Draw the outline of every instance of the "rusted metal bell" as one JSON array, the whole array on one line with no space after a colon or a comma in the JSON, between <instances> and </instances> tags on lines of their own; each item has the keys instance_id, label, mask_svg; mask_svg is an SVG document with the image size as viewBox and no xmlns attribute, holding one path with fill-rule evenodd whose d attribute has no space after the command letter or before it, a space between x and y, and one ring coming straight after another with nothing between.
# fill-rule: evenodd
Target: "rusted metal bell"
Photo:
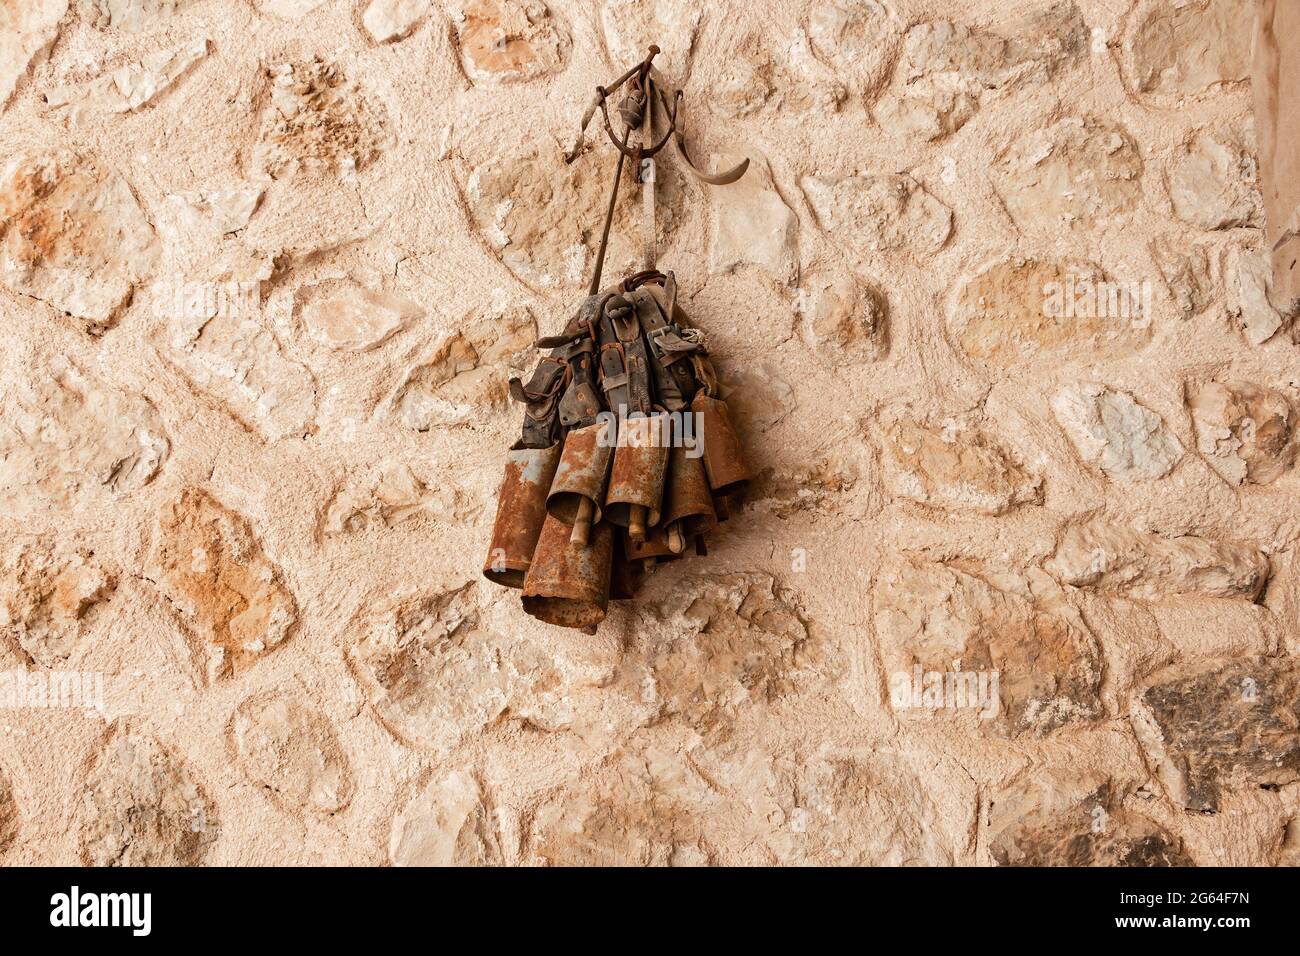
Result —
<instances>
[{"instance_id":1,"label":"rusted metal bell","mask_svg":"<svg viewBox=\"0 0 1300 956\"><path fill-rule=\"evenodd\" d=\"M498 505L489 553L482 572L489 580L505 586L518 588L523 586L547 513L546 509L547 495L560 459L561 447L558 442L547 448L512 448L508 453L504 478L498 497Z\"/></svg>"},{"instance_id":2,"label":"rusted metal bell","mask_svg":"<svg viewBox=\"0 0 1300 956\"><path fill-rule=\"evenodd\" d=\"M647 530L660 522L670 440L669 419L664 414L626 418L622 423L605 501L605 517L610 522L628 528L629 537L634 541L643 539Z\"/></svg>"},{"instance_id":3,"label":"rusted metal bell","mask_svg":"<svg viewBox=\"0 0 1300 956\"><path fill-rule=\"evenodd\" d=\"M696 448L687 447L685 441L678 441L670 451L665 506L661 524L667 529L678 525L683 542L688 542L694 533L706 530L716 525L716 514L703 460Z\"/></svg>"},{"instance_id":4,"label":"rusted metal bell","mask_svg":"<svg viewBox=\"0 0 1300 956\"><path fill-rule=\"evenodd\" d=\"M557 518L547 515L523 588L522 606L528 614L553 625L578 628L593 628L603 620L609 602L614 539L614 528L603 522L592 528L589 544L584 547L570 542L570 528Z\"/></svg>"},{"instance_id":5,"label":"rusted metal bell","mask_svg":"<svg viewBox=\"0 0 1300 956\"><path fill-rule=\"evenodd\" d=\"M709 483L716 496L728 496L745 491L752 476L745 462L742 444L732 425L726 403L699 392L694 399L691 407L696 416L697 440L702 440L704 448L703 458Z\"/></svg>"},{"instance_id":6,"label":"rusted metal bell","mask_svg":"<svg viewBox=\"0 0 1300 956\"><path fill-rule=\"evenodd\" d=\"M604 499L606 482L614 450L613 423L607 420L570 431L566 437L561 458L552 483L547 503L547 512L572 527L581 513L591 526L599 523L602 515L601 504ZM591 502L589 506L583 507L583 501Z\"/></svg>"},{"instance_id":7,"label":"rusted metal bell","mask_svg":"<svg viewBox=\"0 0 1300 956\"><path fill-rule=\"evenodd\" d=\"M716 527L717 520L702 458L691 456L693 450L682 441L675 441L669 452L665 499L661 520L648 530L643 541L626 540L625 544L629 558L640 561L650 558L669 560L684 555L693 544L697 535Z\"/></svg>"}]
</instances>

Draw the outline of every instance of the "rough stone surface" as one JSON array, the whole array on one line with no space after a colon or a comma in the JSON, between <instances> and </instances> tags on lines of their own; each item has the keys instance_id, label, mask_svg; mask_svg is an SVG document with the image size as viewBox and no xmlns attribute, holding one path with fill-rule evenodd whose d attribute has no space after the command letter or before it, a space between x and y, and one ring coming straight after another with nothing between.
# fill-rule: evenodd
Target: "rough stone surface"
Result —
<instances>
[{"instance_id":1,"label":"rough stone surface","mask_svg":"<svg viewBox=\"0 0 1300 956\"><path fill-rule=\"evenodd\" d=\"M883 3L872 0L861 2L830 1L812 3L807 16L806 31L811 49L817 59L828 66L852 91L867 90L878 84L891 64L889 56L893 38L902 27L896 13Z\"/></svg>"},{"instance_id":2,"label":"rough stone surface","mask_svg":"<svg viewBox=\"0 0 1300 956\"><path fill-rule=\"evenodd\" d=\"M5 396L2 406L4 428L0 433L0 512L14 517L50 508L62 511L97 498L117 498L138 491L154 479L169 457L171 445L159 414L149 401L137 395L116 391L77 368L60 355L42 362L41 373L23 387Z\"/></svg>"},{"instance_id":3,"label":"rough stone surface","mask_svg":"<svg viewBox=\"0 0 1300 956\"><path fill-rule=\"evenodd\" d=\"M288 20L299 20L322 5L326 0L256 0L256 6L260 12L279 19Z\"/></svg>"},{"instance_id":4,"label":"rough stone surface","mask_svg":"<svg viewBox=\"0 0 1300 956\"><path fill-rule=\"evenodd\" d=\"M1096 641L1082 622L1066 606L1035 600L1024 582L1016 582L1017 590L1003 590L975 572L946 564L905 557L891 562L877 577L874 590L874 628L880 645L888 685L911 681L917 668L924 674L999 672L997 692L990 706L968 706L963 711L944 698L931 707L925 697L923 676L919 693L893 702L899 720L968 719L976 726L995 727L1008 734L1041 735L1067 725L1087 723L1101 717L1099 691L1101 664Z\"/></svg>"},{"instance_id":5,"label":"rough stone surface","mask_svg":"<svg viewBox=\"0 0 1300 956\"><path fill-rule=\"evenodd\" d=\"M1229 311L1234 316L1246 339L1251 345L1259 345L1269 340L1293 319L1293 315L1280 309L1272 294L1272 270L1270 259L1262 250L1235 250L1230 258Z\"/></svg>"},{"instance_id":6,"label":"rough stone surface","mask_svg":"<svg viewBox=\"0 0 1300 956\"><path fill-rule=\"evenodd\" d=\"M379 292L342 280L333 280L298 290L294 299L300 322L312 337L330 349L351 352L367 351L381 345L423 315L423 309L416 303L396 294Z\"/></svg>"},{"instance_id":7,"label":"rough stone surface","mask_svg":"<svg viewBox=\"0 0 1300 956\"><path fill-rule=\"evenodd\" d=\"M945 510L1000 515L1020 504L1042 502L1042 478L1029 473L981 429L952 420L933 426L913 419L905 418L886 427L882 436L884 480L895 495Z\"/></svg>"},{"instance_id":8,"label":"rough stone surface","mask_svg":"<svg viewBox=\"0 0 1300 956\"><path fill-rule=\"evenodd\" d=\"M503 404L508 400L508 368L522 361L536 339L536 324L531 314L525 311L514 311L503 315L480 315L468 317L459 331L440 342L431 356L408 372L394 399L394 413L407 428L422 432L439 425L466 423Z\"/></svg>"},{"instance_id":9,"label":"rough stone surface","mask_svg":"<svg viewBox=\"0 0 1300 956\"><path fill-rule=\"evenodd\" d=\"M907 865L929 860L952 862L957 855L945 843L953 829L943 821L923 788L914 786L917 771L893 755L830 748L802 759L789 754L746 753L717 764L700 757L684 762L665 753L625 754L600 771L590 785L562 787L534 811L528 846L531 861L543 865L697 866L712 865ZM741 780L754 790L744 803L726 799L718 780ZM743 842L740 852L730 847Z\"/></svg>"},{"instance_id":10,"label":"rough stone surface","mask_svg":"<svg viewBox=\"0 0 1300 956\"><path fill-rule=\"evenodd\" d=\"M501 865L505 861L494 819L485 804L479 782L465 771L454 771L429 782L404 808L393 822L388 859L396 866L484 866Z\"/></svg>"},{"instance_id":11,"label":"rough stone surface","mask_svg":"<svg viewBox=\"0 0 1300 956\"><path fill-rule=\"evenodd\" d=\"M90 22L100 29L108 31L123 31L129 33L143 32L165 27L169 19L176 13L184 10L192 0L80 0L79 6Z\"/></svg>"},{"instance_id":12,"label":"rough stone surface","mask_svg":"<svg viewBox=\"0 0 1300 956\"><path fill-rule=\"evenodd\" d=\"M770 575L744 573L698 578L684 594L650 606L650 615L668 622L674 639L666 641L639 639L623 664L624 679L637 689L641 702L652 709L657 719L677 717L705 732L725 732L739 714L790 696L802 682L817 682L824 674L819 667L820 644L797 601L797 595Z\"/></svg>"},{"instance_id":13,"label":"rough stone surface","mask_svg":"<svg viewBox=\"0 0 1300 956\"><path fill-rule=\"evenodd\" d=\"M769 363L761 363L754 367L725 372L720 379L720 396L726 401L736 427L744 434L768 431L785 420L798 408L798 396L794 387L775 366Z\"/></svg>"},{"instance_id":14,"label":"rough stone surface","mask_svg":"<svg viewBox=\"0 0 1300 956\"><path fill-rule=\"evenodd\" d=\"M764 841L772 862L780 865L859 866L905 866L930 861L943 865L955 862L963 848L948 832L925 788L919 786L918 771L893 755L845 750L817 754L803 761L776 761L769 784L758 805L766 811Z\"/></svg>"},{"instance_id":15,"label":"rough stone surface","mask_svg":"<svg viewBox=\"0 0 1300 956\"><path fill-rule=\"evenodd\" d=\"M171 866L203 864L220 831L214 804L183 761L155 738L128 726L115 725L101 742L87 765L79 807L81 812L80 841L82 862L89 866Z\"/></svg>"},{"instance_id":16,"label":"rough stone surface","mask_svg":"<svg viewBox=\"0 0 1300 956\"><path fill-rule=\"evenodd\" d=\"M100 332L112 325L138 282L148 274L157 255L156 236L125 179L86 158L65 150L11 156L0 176L0 281L16 292L32 296L81 321L88 332Z\"/></svg>"},{"instance_id":17,"label":"rough stone surface","mask_svg":"<svg viewBox=\"0 0 1300 956\"><path fill-rule=\"evenodd\" d=\"M196 386L218 398L239 421L269 441L307 432L316 412L316 386L312 375L304 365L285 355L277 336L265 325L260 304L260 280L245 280L237 282L207 283L204 288L216 288L217 294L187 301L178 313L169 314L169 356Z\"/></svg>"},{"instance_id":18,"label":"rough stone surface","mask_svg":"<svg viewBox=\"0 0 1300 956\"><path fill-rule=\"evenodd\" d=\"M18 836L20 828L20 819L17 805L11 785L6 777L0 772L0 855L5 852Z\"/></svg>"},{"instance_id":19,"label":"rough stone surface","mask_svg":"<svg viewBox=\"0 0 1300 956\"><path fill-rule=\"evenodd\" d=\"M1170 241L1162 239L1152 245L1152 255L1173 301L1185 317L1192 317L1205 311L1215 298L1217 287L1222 281L1222 256L1203 246L1180 248Z\"/></svg>"},{"instance_id":20,"label":"rough stone surface","mask_svg":"<svg viewBox=\"0 0 1300 956\"><path fill-rule=\"evenodd\" d=\"M1136 88L1143 93L1177 96L1200 93L1212 88L1249 79L1252 36L1252 10L1250 4L1241 0L1193 0L1181 3L1160 0L1144 4L1128 43Z\"/></svg>"},{"instance_id":21,"label":"rough stone surface","mask_svg":"<svg viewBox=\"0 0 1300 956\"><path fill-rule=\"evenodd\" d=\"M952 211L909 175L873 175L869 176L816 176L803 178L801 185L821 225L841 239L864 249L884 251L905 250L918 254L933 253L943 247L952 232Z\"/></svg>"},{"instance_id":22,"label":"rough stone surface","mask_svg":"<svg viewBox=\"0 0 1300 956\"><path fill-rule=\"evenodd\" d=\"M795 25L788 16L779 21L766 17L762 11L753 7L733 11L724 34L713 42L717 55L703 59L694 66L692 75L703 75L711 107L731 119L764 117L777 120L809 116L824 116L838 112L849 97L849 83L817 56L808 32Z\"/></svg>"},{"instance_id":23,"label":"rough stone surface","mask_svg":"<svg viewBox=\"0 0 1300 956\"><path fill-rule=\"evenodd\" d=\"M45 101L53 107L68 107L75 117L81 110L116 113L132 112L147 106L172 85L207 53L207 38L200 38L182 46L154 53L135 63L127 64L86 83L49 89L44 95Z\"/></svg>"},{"instance_id":24,"label":"rough stone surface","mask_svg":"<svg viewBox=\"0 0 1300 956\"><path fill-rule=\"evenodd\" d=\"M716 187L717 199L714 207L713 240L710 252L710 270L715 273L729 272L740 266L754 265L779 282L790 283L798 274L798 219L773 186L766 164L752 162L741 182L725 187ZM729 168L738 157L724 157L715 164L717 168Z\"/></svg>"},{"instance_id":25,"label":"rough stone surface","mask_svg":"<svg viewBox=\"0 0 1300 956\"><path fill-rule=\"evenodd\" d=\"M178 223L174 226L170 223L160 228L165 238L172 241L182 241L182 234L191 236L196 233L215 232L218 238L240 231L247 227L263 196L263 188L253 185L240 185L229 188L191 191L169 195L167 199Z\"/></svg>"},{"instance_id":26,"label":"rough stone surface","mask_svg":"<svg viewBox=\"0 0 1300 956\"><path fill-rule=\"evenodd\" d=\"M892 130L931 141L959 130L978 110L983 97L992 92L1004 93L1022 84L1048 83L1058 71L1085 56L1089 30L1078 7L1068 0L1033 7L1016 22L1007 25L1009 36L944 20L921 23L908 30L891 90L878 107L879 118Z\"/></svg>"},{"instance_id":27,"label":"rough stone surface","mask_svg":"<svg viewBox=\"0 0 1300 956\"><path fill-rule=\"evenodd\" d=\"M299 170L353 173L376 161L389 142L387 111L335 64L318 58L310 60L278 63L269 69L270 101L262 117L259 138L253 155L254 168L276 178L290 177Z\"/></svg>"},{"instance_id":28,"label":"rough stone surface","mask_svg":"<svg viewBox=\"0 0 1300 956\"><path fill-rule=\"evenodd\" d=\"M608 199L609 171L594 152L579 157L571 166L564 163L562 152L553 145L531 144L476 165L469 174L465 187L471 214L482 238L510 270L527 282L543 288L567 287L573 291L589 280L591 263L597 248ZM632 238L639 228L637 197L630 191L623 193L612 230L606 266L607 272L635 262ZM660 209L658 215L671 217L671 212ZM666 193L662 176L657 187ZM667 232L671 219L659 227Z\"/></svg>"},{"instance_id":29,"label":"rough stone surface","mask_svg":"<svg viewBox=\"0 0 1300 956\"><path fill-rule=\"evenodd\" d=\"M88 549L64 549L58 551L41 541L11 542L0 573L0 632L32 660L44 667L55 667L71 655L84 632L87 619L112 595L117 583L114 573L102 565Z\"/></svg>"},{"instance_id":30,"label":"rough stone surface","mask_svg":"<svg viewBox=\"0 0 1300 956\"><path fill-rule=\"evenodd\" d=\"M1140 289L1109 279L1098 267L1086 262L1013 258L997 262L964 283L958 291L953 311L952 331L958 345L970 357L1004 367L1031 361L1081 355L1095 358L1128 354L1145 346L1151 337L1151 323Z\"/></svg>"},{"instance_id":31,"label":"rough stone surface","mask_svg":"<svg viewBox=\"0 0 1300 956\"><path fill-rule=\"evenodd\" d=\"M1168 174L1168 188L1174 212L1182 220L1203 230L1216 230L1261 225L1263 205L1258 179L1257 161L1251 148L1242 144L1242 135L1229 131L1199 131L1174 159Z\"/></svg>"},{"instance_id":32,"label":"rough stone surface","mask_svg":"<svg viewBox=\"0 0 1300 956\"><path fill-rule=\"evenodd\" d=\"M1127 395L1093 382L1062 387L1052 398L1051 406L1053 413L1083 461L1095 466L1111 478L1123 481L1137 481L1158 479L1168 474L1183 456L1183 446L1156 414Z\"/></svg>"},{"instance_id":33,"label":"rough stone surface","mask_svg":"<svg viewBox=\"0 0 1300 956\"><path fill-rule=\"evenodd\" d=\"M1001 866L1070 866L1160 867L1193 865L1179 838L1132 807L1140 800L1131 794L1134 787L1099 777L1081 779L1065 771L1050 775L1038 773L992 796L989 808L989 848L994 861Z\"/></svg>"},{"instance_id":34,"label":"rough stone surface","mask_svg":"<svg viewBox=\"0 0 1300 956\"><path fill-rule=\"evenodd\" d=\"M164 509L158 523L157 536L146 574L178 614L190 634L196 666L209 682L238 676L286 639L297 623L298 608L278 569L267 559L247 520L219 503L204 491L189 489Z\"/></svg>"},{"instance_id":35,"label":"rough stone surface","mask_svg":"<svg viewBox=\"0 0 1300 956\"><path fill-rule=\"evenodd\" d=\"M328 537L360 532L368 528L389 528L421 515L437 518L446 518L460 522L470 519L483 509L480 502L469 500L456 489L442 483L432 487L405 463L391 460L380 463L369 475L358 481L351 482L333 497L324 513L322 531Z\"/></svg>"},{"instance_id":36,"label":"rough stone surface","mask_svg":"<svg viewBox=\"0 0 1300 956\"><path fill-rule=\"evenodd\" d=\"M589 782L560 788L536 809L528 837L528 855L535 864L550 866L702 866L716 861L716 854L704 832L706 815L700 811L716 806L720 800L698 773L667 760L623 754Z\"/></svg>"},{"instance_id":37,"label":"rough stone surface","mask_svg":"<svg viewBox=\"0 0 1300 956\"><path fill-rule=\"evenodd\" d=\"M322 813L336 813L348 805L353 787L349 765L330 723L325 716L288 696L260 696L244 700L236 710L229 728L231 744L241 768L252 783L263 788L274 799Z\"/></svg>"},{"instance_id":38,"label":"rough stone surface","mask_svg":"<svg viewBox=\"0 0 1300 956\"><path fill-rule=\"evenodd\" d=\"M469 0L460 4L456 11L457 35L462 64L466 72L476 83L494 83L535 79L560 70L567 59L570 45L567 25L541 0Z\"/></svg>"},{"instance_id":39,"label":"rough stone surface","mask_svg":"<svg viewBox=\"0 0 1300 956\"><path fill-rule=\"evenodd\" d=\"M835 367L857 363L877 361L885 357L889 343L887 306L882 292L857 278L847 275L820 276L809 276L800 291L802 320L800 330L806 343L827 364Z\"/></svg>"},{"instance_id":40,"label":"rough stone surface","mask_svg":"<svg viewBox=\"0 0 1300 956\"><path fill-rule=\"evenodd\" d=\"M779 517L786 518L801 512L809 512L830 516L861 517L869 510L871 502L855 492L868 485L864 478L875 472L860 437L855 435L850 446L801 464L788 471L769 470L760 474L752 487L749 497L756 507L770 510Z\"/></svg>"},{"instance_id":41,"label":"rough stone surface","mask_svg":"<svg viewBox=\"0 0 1300 956\"><path fill-rule=\"evenodd\" d=\"M60 21L68 10L68 0L16 0L0 9L0 111L5 107L19 81L26 72L34 59L48 52L58 33Z\"/></svg>"},{"instance_id":42,"label":"rough stone surface","mask_svg":"<svg viewBox=\"0 0 1300 956\"><path fill-rule=\"evenodd\" d=\"M1200 594L1215 597L1257 599L1269 579L1269 562L1266 556L1250 546L1193 536L1168 537L1136 531L1130 528L1094 521L1068 527L1051 559L1044 567L1065 584L1152 600L1175 594Z\"/></svg>"},{"instance_id":43,"label":"rough stone surface","mask_svg":"<svg viewBox=\"0 0 1300 956\"><path fill-rule=\"evenodd\" d=\"M362 22L372 39L379 43L391 42L405 38L432 11L430 0L370 0L362 17Z\"/></svg>"},{"instance_id":44,"label":"rough stone surface","mask_svg":"<svg viewBox=\"0 0 1300 956\"><path fill-rule=\"evenodd\" d=\"M547 704L562 704L563 686L554 662L549 664L536 646L525 639L503 637L486 628L475 603L475 584L456 590L395 599L356 625L362 631L347 652L349 661L375 713L388 730L409 746L443 753L507 714L525 715L546 726L553 719L564 725L563 708L551 715Z\"/></svg>"},{"instance_id":45,"label":"rough stone surface","mask_svg":"<svg viewBox=\"0 0 1300 956\"><path fill-rule=\"evenodd\" d=\"M996 188L1012 218L1021 229L1033 233L1053 233L1063 228L1085 228L1103 225L1134 208L1141 193L1142 157L1138 146L1130 134L1112 121L1094 116L1068 117L1042 130L1016 139L999 157L994 168Z\"/></svg>"},{"instance_id":46,"label":"rough stone surface","mask_svg":"<svg viewBox=\"0 0 1300 956\"><path fill-rule=\"evenodd\" d=\"M1159 676L1136 698L1135 728L1172 800L1190 810L1214 812L1230 800L1232 793L1250 787L1289 785L1300 778L1300 715L1297 711L1300 672L1290 659L1245 658L1182 666Z\"/></svg>"},{"instance_id":47,"label":"rough stone surface","mask_svg":"<svg viewBox=\"0 0 1300 956\"><path fill-rule=\"evenodd\" d=\"M1252 383L1238 382L1210 382L1194 387L1188 395L1188 406L1196 432L1198 452L1221 477L1232 484L1270 484L1293 468L1300 447L1296 439L1296 413L1291 401L1281 391Z\"/></svg>"},{"instance_id":48,"label":"rough stone surface","mask_svg":"<svg viewBox=\"0 0 1300 956\"><path fill-rule=\"evenodd\" d=\"M651 43L658 45L661 52L655 57L655 65L671 83L682 84L689 75L692 55L695 46L703 12L699 5L681 2L645 4L635 0L611 0L600 5L600 24L611 61L630 65L645 57Z\"/></svg>"}]
</instances>

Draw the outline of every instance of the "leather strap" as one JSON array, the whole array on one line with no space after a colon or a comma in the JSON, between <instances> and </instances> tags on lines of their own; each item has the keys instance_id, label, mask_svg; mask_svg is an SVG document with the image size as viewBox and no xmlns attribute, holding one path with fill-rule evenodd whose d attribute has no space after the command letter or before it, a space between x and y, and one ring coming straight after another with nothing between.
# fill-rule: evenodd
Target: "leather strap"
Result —
<instances>
[{"instance_id":1,"label":"leather strap","mask_svg":"<svg viewBox=\"0 0 1300 956\"><path fill-rule=\"evenodd\" d=\"M624 296L616 296L606 301L602 314L601 333L601 359L602 387L605 391L610 410L623 415L649 414L653 411L654 397L652 388L649 355L634 304Z\"/></svg>"},{"instance_id":2,"label":"leather strap","mask_svg":"<svg viewBox=\"0 0 1300 956\"><path fill-rule=\"evenodd\" d=\"M519 447L548 448L563 435L563 429L588 416L587 409L593 409L589 416L593 423L600 408L594 386L595 377L593 331L605 296L588 296L560 335L539 340L539 347L548 344L555 346L539 362L527 383L516 377L509 380L509 391L513 399L526 405Z\"/></svg>"},{"instance_id":3,"label":"leather strap","mask_svg":"<svg viewBox=\"0 0 1300 956\"><path fill-rule=\"evenodd\" d=\"M608 293L586 297L574 321L580 328L579 336L561 349L568 366L568 386L559 402L559 419L564 428L576 428L594 424L603 406L596 389L597 371L595 360L596 343L591 338Z\"/></svg>"},{"instance_id":4,"label":"leather strap","mask_svg":"<svg viewBox=\"0 0 1300 956\"><path fill-rule=\"evenodd\" d=\"M657 303L644 285L629 295L634 304L639 324L649 344L650 370L658 405L669 411L681 411L687 406L681 385L669 366L665 365L663 357L666 353L657 345L658 340L673 333L664 320Z\"/></svg>"},{"instance_id":5,"label":"leather strap","mask_svg":"<svg viewBox=\"0 0 1300 956\"><path fill-rule=\"evenodd\" d=\"M695 330L683 330L677 322L668 320L667 316L681 313L676 304L676 282L670 273L660 277L660 281L649 281L638 287L632 294L637 304L638 316L649 344L655 381L660 404L669 411L683 411L694 396L698 386L689 357L704 351L702 336Z\"/></svg>"}]
</instances>

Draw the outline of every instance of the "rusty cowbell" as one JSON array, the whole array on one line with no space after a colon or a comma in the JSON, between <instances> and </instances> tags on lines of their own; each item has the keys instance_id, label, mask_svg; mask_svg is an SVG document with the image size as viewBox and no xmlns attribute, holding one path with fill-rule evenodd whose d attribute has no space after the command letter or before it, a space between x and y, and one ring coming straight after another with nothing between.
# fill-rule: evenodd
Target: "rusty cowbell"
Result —
<instances>
[{"instance_id":1,"label":"rusty cowbell","mask_svg":"<svg viewBox=\"0 0 1300 956\"><path fill-rule=\"evenodd\" d=\"M614 542L614 528L605 522L595 525L586 545L571 542L571 528L556 517L548 516L537 544L534 560L523 585L523 606L528 613L549 624L582 629L594 629L605 617L610 595Z\"/></svg>"},{"instance_id":2,"label":"rusty cowbell","mask_svg":"<svg viewBox=\"0 0 1300 956\"><path fill-rule=\"evenodd\" d=\"M549 513L574 530L571 534L575 543L585 543L592 525L599 523L604 516L602 509L615 444L613 423L607 419L595 423L574 428L566 436L562 455L550 489L546 507Z\"/></svg>"},{"instance_id":3,"label":"rusty cowbell","mask_svg":"<svg viewBox=\"0 0 1300 956\"><path fill-rule=\"evenodd\" d=\"M703 461L709 484L715 497L730 498L745 491L752 476L745 461L742 443L732 424L727 402L699 391L693 400L692 406L703 447Z\"/></svg>"},{"instance_id":4,"label":"rusty cowbell","mask_svg":"<svg viewBox=\"0 0 1300 956\"><path fill-rule=\"evenodd\" d=\"M626 419L619 430L618 441L606 501L606 515L612 523L626 528L629 538L635 542L644 540L648 529L657 526L660 522L670 446L670 420L666 414L654 414Z\"/></svg>"},{"instance_id":5,"label":"rusty cowbell","mask_svg":"<svg viewBox=\"0 0 1300 956\"><path fill-rule=\"evenodd\" d=\"M560 459L560 445L556 443L544 448L515 447L508 453L504 479L498 495L498 507L488 557L482 573L490 580L509 587L522 588L547 512L547 496Z\"/></svg>"},{"instance_id":6,"label":"rusty cowbell","mask_svg":"<svg viewBox=\"0 0 1300 956\"><path fill-rule=\"evenodd\" d=\"M704 542L743 494L750 476L726 403L721 401L703 332L692 327L677 297L676 277L655 268L654 158L671 139L689 171L706 183L726 186L746 173L748 159L720 173L701 172L690 160L680 123L680 90L670 101L652 64L658 48L651 46L648 56L608 87L599 88L582 122L583 130L598 109L618 155L589 290L563 330L536 343L546 351L528 380L511 379L510 396L526 406L521 437L509 453L485 575L496 583L521 588L524 611L543 622L593 633L609 611L609 601L633 599L647 572L660 562L707 552ZM605 288L601 276L624 166L629 159L643 191L644 268ZM607 100L626 86L615 112L624 128L616 135ZM656 111L662 109L668 128L656 137ZM581 136L567 160L573 162L582 146Z\"/></svg>"},{"instance_id":7,"label":"rusty cowbell","mask_svg":"<svg viewBox=\"0 0 1300 956\"><path fill-rule=\"evenodd\" d=\"M670 549L678 555L698 536L706 534L718 523L704 463L702 457L703 447L698 436L681 436L670 449L669 462L667 504L662 520L668 534Z\"/></svg>"}]
</instances>

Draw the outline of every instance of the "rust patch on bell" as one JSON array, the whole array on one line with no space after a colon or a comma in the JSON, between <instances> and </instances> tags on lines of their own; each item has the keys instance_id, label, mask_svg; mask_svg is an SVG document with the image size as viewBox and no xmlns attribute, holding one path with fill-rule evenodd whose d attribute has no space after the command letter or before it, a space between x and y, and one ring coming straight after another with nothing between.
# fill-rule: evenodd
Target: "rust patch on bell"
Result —
<instances>
[{"instance_id":1,"label":"rust patch on bell","mask_svg":"<svg viewBox=\"0 0 1300 956\"><path fill-rule=\"evenodd\" d=\"M699 439L703 441L703 457L709 483L716 497L726 497L745 491L752 476L745 461L742 443L732 425L726 403L700 392L695 396L691 407L696 416Z\"/></svg>"},{"instance_id":2,"label":"rust patch on bell","mask_svg":"<svg viewBox=\"0 0 1300 956\"><path fill-rule=\"evenodd\" d=\"M662 523L666 526L683 521L685 530L690 533L706 530L717 523L704 463L693 444L699 439L693 439L689 448L684 440L677 441L669 454L666 501Z\"/></svg>"},{"instance_id":3,"label":"rust patch on bell","mask_svg":"<svg viewBox=\"0 0 1300 956\"><path fill-rule=\"evenodd\" d=\"M594 525L601 520L606 484L614 451L612 432L613 421L603 420L594 424L572 430L567 434L562 455L552 483L547 504L548 512L570 526L574 524L581 501L585 498L593 503L594 509L591 521Z\"/></svg>"},{"instance_id":4,"label":"rust patch on bell","mask_svg":"<svg viewBox=\"0 0 1300 956\"><path fill-rule=\"evenodd\" d=\"M489 553L483 569L484 576L495 583L518 588L523 586L547 514L546 507L547 496L560 459L561 447L558 443L544 449L516 448L509 452L505 469L505 475L498 498L498 506Z\"/></svg>"},{"instance_id":5,"label":"rust patch on bell","mask_svg":"<svg viewBox=\"0 0 1300 956\"><path fill-rule=\"evenodd\" d=\"M660 522L670 442L667 415L655 415L626 419L622 423L606 499L606 516L608 521L621 526L632 524L632 507L638 506L646 509L645 526L652 527Z\"/></svg>"},{"instance_id":6,"label":"rust patch on bell","mask_svg":"<svg viewBox=\"0 0 1300 956\"><path fill-rule=\"evenodd\" d=\"M614 542L613 528L606 522L593 527L589 543L586 547L570 543L570 528L557 518L547 516L523 586L523 607L527 613L547 623L564 627L593 628L604 619L609 600Z\"/></svg>"}]
</instances>

